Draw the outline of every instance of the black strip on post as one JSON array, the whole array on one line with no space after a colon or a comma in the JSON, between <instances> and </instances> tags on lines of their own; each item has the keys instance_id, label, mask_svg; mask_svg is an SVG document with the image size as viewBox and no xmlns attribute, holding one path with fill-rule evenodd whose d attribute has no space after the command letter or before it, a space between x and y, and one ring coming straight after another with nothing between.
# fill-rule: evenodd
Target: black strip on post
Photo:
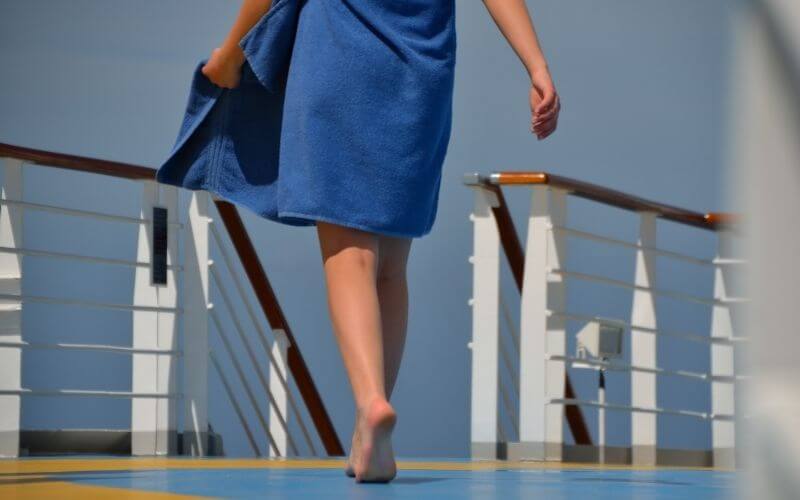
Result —
<instances>
[{"instance_id":1,"label":"black strip on post","mask_svg":"<svg viewBox=\"0 0 800 500\"><path fill-rule=\"evenodd\" d=\"M152 285L167 285L167 216L168 212L166 208L160 207L153 207L153 212L152 237L153 247L151 262L151 269Z\"/></svg>"}]
</instances>

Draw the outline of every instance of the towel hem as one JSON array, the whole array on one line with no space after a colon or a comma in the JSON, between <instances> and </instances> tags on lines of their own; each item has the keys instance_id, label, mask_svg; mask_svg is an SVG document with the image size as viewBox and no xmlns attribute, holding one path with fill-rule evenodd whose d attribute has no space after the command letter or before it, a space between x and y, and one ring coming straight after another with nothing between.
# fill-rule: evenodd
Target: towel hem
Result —
<instances>
[{"instance_id":1,"label":"towel hem","mask_svg":"<svg viewBox=\"0 0 800 500\"><path fill-rule=\"evenodd\" d=\"M424 236L430 232L430 229L419 233L411 233L389 230L364 224L356 223L322 215L290 211L279 211L277 215L311 219L312 220L326 222L362 230L369 232L381 234L395 237L414 238L418 238Z\"/></svg>"}]
</instances>

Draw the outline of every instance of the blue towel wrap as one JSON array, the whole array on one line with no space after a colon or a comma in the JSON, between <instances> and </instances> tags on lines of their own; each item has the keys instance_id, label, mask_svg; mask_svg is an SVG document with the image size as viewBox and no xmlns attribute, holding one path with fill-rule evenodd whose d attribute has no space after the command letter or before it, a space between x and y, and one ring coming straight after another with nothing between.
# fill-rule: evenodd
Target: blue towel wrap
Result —
<instances>
[{"instance_id":1,"label":"blue towel wrap","mask_svg":"<svg viewBox=\"0 0 800 500\"><path fill-rule=\"evenodd\" d=\"M451 130L455 46L455 0L274 0L269 10L239 43L246 56L239 87L225 90L211 83L201 72L205 59L196 66L183 122L172 152L156 172L157 181L194 190L206 190L271 220L293 226L307 226L324 221L391 236L420 237L430 232L436 217L442 169Z\"/></svg>"}]
</instances>

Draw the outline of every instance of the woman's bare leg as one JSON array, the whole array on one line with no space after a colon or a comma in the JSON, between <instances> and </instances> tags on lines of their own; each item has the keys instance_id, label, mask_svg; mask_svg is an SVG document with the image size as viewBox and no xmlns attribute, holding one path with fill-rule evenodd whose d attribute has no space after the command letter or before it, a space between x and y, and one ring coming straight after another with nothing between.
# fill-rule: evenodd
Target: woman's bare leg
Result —
<instances>
[{"instance_id":1,"label":"woman's bare leg","mask_svg":"<svg viewBox=\"0 0 800 500\"><path fill-rule=\"evenodd\" d=\"M380 306L384 353L384 376L387 399L391 398L402 360L406 338L408 317L408 288L406 276L406 270L412 239L384 236L380 236L379 253L379 263L377 281L377 289Z\"/></svg>"},{"instance_id":2,"label":"woman's bare leg","mask_svg":"<svg viewBox=\"0 0 800 500\"><path fill-rule=\"evenodd\" d=\"M384 361L384 381L386 397L390 400L400 368L406 339L408 312L408 292L406 274L406 267L412 241L411 238L390 237L381 235L379 240L377 280L377 290L380 307ZM353 431L351 450L357 449L359 445L358 426ZM355 477L351 455L344 471L348 476Z\"/></svg>"},{"instance_id":3,"label":"woman's bare leg","mask_svg":"<svg viewBox=\"0 0 800 500\"><path fill-rule=\"evenodd\" d=\"M391 445L391 434L396 421L396 413L387 400L385 385L383 344L380 307L377 289L379 238L377 234L318 221L317 227L327 285L328 304L334 330L353 391L357 409L354 445L352 460L356 481L389 481L396 475L396 466Z\"/></svg>"}]
</instances>

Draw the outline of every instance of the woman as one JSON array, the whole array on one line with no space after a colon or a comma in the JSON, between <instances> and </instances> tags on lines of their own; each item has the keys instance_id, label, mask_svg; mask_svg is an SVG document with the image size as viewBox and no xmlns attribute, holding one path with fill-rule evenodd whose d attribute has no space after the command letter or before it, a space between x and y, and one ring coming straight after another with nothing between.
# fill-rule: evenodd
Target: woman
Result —
<instances>
[{"instance_id":1,"label":"woman","mask_svg":"<svg viewBox=\"0 0 800 500\"><path fill-rule=\"evenodd\" d=\"M282 2L302 2L286 86L280 149L281 176L303 189L282 201L281 215L316 224L326 281L329 312L356 402L356 420L346 472L358 481L389 481L397 474L390 436L398 416L389 401L400 367L406 335L408 300L406 265L412 240L429 232L435 218L442 164L450 134L453 68L455 53L455 0L274 0L245 0L225 43L213 51L201 72L217 86L231 90L239 85L245 57L239 42L267 12ZM524 0L483 0L486 7L530 75L531 131L541 140L555 131L561 106Z\"/></svg>"}]
</instances>

